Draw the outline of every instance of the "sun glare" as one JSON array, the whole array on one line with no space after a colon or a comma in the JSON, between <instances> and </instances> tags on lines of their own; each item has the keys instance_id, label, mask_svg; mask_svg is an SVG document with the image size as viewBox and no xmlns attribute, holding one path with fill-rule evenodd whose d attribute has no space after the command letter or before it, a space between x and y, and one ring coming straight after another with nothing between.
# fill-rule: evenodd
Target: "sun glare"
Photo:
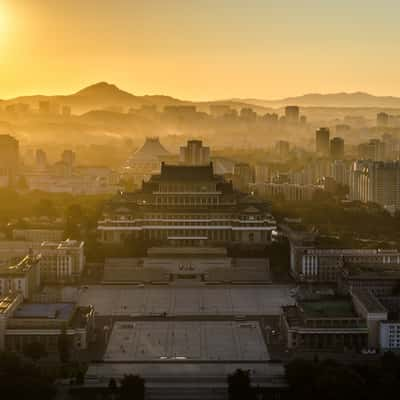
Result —
<instances>
[{"instance_id":1,"label":"sun glare","mask_svg":"<svg viewBox=\"0 0 400 400\"><path fill-rule=\"evenodd\" d=\"M0 8L0 34L2 34L2 35L6 33L7 23L7 18L5 10Z\"/></svg>"}]
</instances>

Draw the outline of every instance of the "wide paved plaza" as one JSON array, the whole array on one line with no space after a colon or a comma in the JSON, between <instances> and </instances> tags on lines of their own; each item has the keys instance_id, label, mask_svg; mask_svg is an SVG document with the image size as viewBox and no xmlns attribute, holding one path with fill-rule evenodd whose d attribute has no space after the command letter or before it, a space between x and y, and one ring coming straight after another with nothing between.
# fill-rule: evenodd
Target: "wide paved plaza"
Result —
<instances>
[{"instance_id":1,"label":"wide paved plaza","mask_svg":"<svg viewBox=\"0 0 400 400\"><path fill-rule=\"evenodd\" d=\"M120 321L115 323L112 331L104 357L104 361L123 361L178 360L209 361L228 360L265 361L269 359L268 352L258 322L254 321L241 322L233 321L143 321L130 322Z\"/></svg>"},{"instance_id":2,"label":"wide paved plaza","mask_svg":"<svg viewBox=\"0 0 400 400\"><path fill-rule=\"evenodd\" d=\"M78 297L80 305L94 305L96 314L100 316L154 316L166 314L170 316L259 316L263 315L276 316L280 314L282 305L293 304L293 299L290 295L290 287L269 285L261 286L224 286L212 287L208 286L182 287L167 286L163 287L148 286L144 287L132 286L122 286L94 285L80 289ZM65 290L65 297L74 295L70 287Z\"/></svg>"}]
</instances>

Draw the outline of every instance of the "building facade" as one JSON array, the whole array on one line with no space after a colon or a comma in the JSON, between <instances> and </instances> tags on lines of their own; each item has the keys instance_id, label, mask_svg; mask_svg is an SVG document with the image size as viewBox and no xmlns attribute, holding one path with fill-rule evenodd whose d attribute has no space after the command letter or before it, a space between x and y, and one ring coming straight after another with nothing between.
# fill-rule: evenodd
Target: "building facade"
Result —
<instances>
[{"instance_id":1,"label":"building facade","mask_svg":"<svg viewBox=\"0 0 400 400\"><path fill-rule=\"evenodd\" d=\"M141 190L133 193L121 193L106 205L102 218L98 223L99 240L104 243L123 243L127 240L152 240L161 244L197 246L198 245L224 245L236 243L268 244L271 239L271 234L277 225L269 210L269 204L254 197L234 190L231 182L225 181L223 177L214 174L212 163L205 166L182 166L162 164L160 175L153 175L149 182L145 182Z\"/></svg>"},{"instance_id":2,"label":"building facade","mask_svg":"<svg viewBox=\"0 0 400 400\"><path fill-rule=\"evenodd\" d=\"M84 242L69 239L59 242L43 242L40 249L41 257L41 278L43 282L64 283L78 282L81 275L85 264L84 247Z\"/></svg>"}]
</instances>

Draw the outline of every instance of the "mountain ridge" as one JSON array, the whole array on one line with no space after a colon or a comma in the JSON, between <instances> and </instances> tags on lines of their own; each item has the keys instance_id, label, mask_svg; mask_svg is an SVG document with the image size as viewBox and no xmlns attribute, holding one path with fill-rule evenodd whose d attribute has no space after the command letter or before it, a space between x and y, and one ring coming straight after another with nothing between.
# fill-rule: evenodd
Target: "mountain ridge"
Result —
<instances>
[{"instance_id":1,"label":"mountain ridge","mask_svg":"<svg viewBox=\"0 0 400 400\"><path fill-rule=\"evenodd\" d=\"M15 103L26 103L36 108L39 101L49 101L73 107L73 112L86 113L90 111L121 107L126 108L139 108L146 105L154 105L159 109L171 105L194 105L203 111L213 104L225 104L237 109L243 107L252 107L259 112L269 112L288 105L298 105L299 107L356 108L400 108L400 97L390 96L377 96L361 91L356 92L318 93L310 93L302 95L270 100L254 98L233 98L222 100L198 101L183 100L167 95L136 95L123 90L114 84L109 83L104 80L85 87L69 95L40 95L21 96L10 99L0 99L2 106Z\"/></svg>"}]
</instances>

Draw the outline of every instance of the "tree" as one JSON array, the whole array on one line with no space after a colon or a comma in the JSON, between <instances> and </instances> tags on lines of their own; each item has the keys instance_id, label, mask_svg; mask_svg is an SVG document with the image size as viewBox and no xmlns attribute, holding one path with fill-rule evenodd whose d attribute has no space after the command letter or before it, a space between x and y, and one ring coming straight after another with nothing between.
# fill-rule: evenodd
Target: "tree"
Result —
<instances>
[{"instance_id":1,"label":"tree","mask_svg":"<svg viewBox=\"0 0 400 400\"><path fill-rule=\"evenodd\" d=\"M145 396L145 380L138 375L128 374L123 377L121 381L120 388L120 393L119 400L144 400Z\"/></svg>"},{"instance_id":2,"label":"tree","mask_svg":"<svg viewBox=\"0 0 400 400\"><path fill-rule=\"evenodd\" d=\"M112 399L114 399L117 391L117 383L115 379L113 378L109 379L108 390Z\"/></svg>"},{"instance_id":3,"label":"tree","mask_svg":"<svg viewBox=\"0 0 400 400\"><path fill-rule=\"evenodd\" d=\"M82 371L78 371L76 374L75 381L77 385L83 385L85 380L85 376L83 372Z\"/></svg>"},{"instance_id":4,"label":"tree","mask_svg":"<svg viewBox=\"0 0 400 400\"><path fill-rule=\"evenodd\" d=\"M64 328L63 330L59 337L58 342L58 348L60 360L63 364L69 362L70 358L70 341L66 332Z\"/></svg>"},{"instance_id":5,"label":"tree","mask_svg":"<svg viewBox=\"0 0 400 400\"><path fill-rule=\"evenodd\" d=\"M0 378L1 398L7 399L30 400L34 399L47 400L53 399L55 394L55 389L52 383L42 375L41 371L31 363L26 363L15 354L0 352Z\"/></svg>"},{"instance_id":6,"label":"tree","mask_svg":"<svg viewBox=\"0 0 400 400\"><path fill-rule=\"evenodd\" d=\"M31 342L27 344L23 347L23 352L25 356L32 359L32 361L36 362L41 358L47 355L45 347L42 343L38 342Z\"/></svg>"},{"instance_id":7,"label":"tree","mask_svg":"<svg viewBox=\"0 0 400 400\"><path fill-rule=\"evenodd\" d=\"M237 369L234 373L228 375L228 392L229 400L248 400L255 399L255 394L251 387L250 371L245 371L241 369Z\"/></svg>"}]
</instances>

